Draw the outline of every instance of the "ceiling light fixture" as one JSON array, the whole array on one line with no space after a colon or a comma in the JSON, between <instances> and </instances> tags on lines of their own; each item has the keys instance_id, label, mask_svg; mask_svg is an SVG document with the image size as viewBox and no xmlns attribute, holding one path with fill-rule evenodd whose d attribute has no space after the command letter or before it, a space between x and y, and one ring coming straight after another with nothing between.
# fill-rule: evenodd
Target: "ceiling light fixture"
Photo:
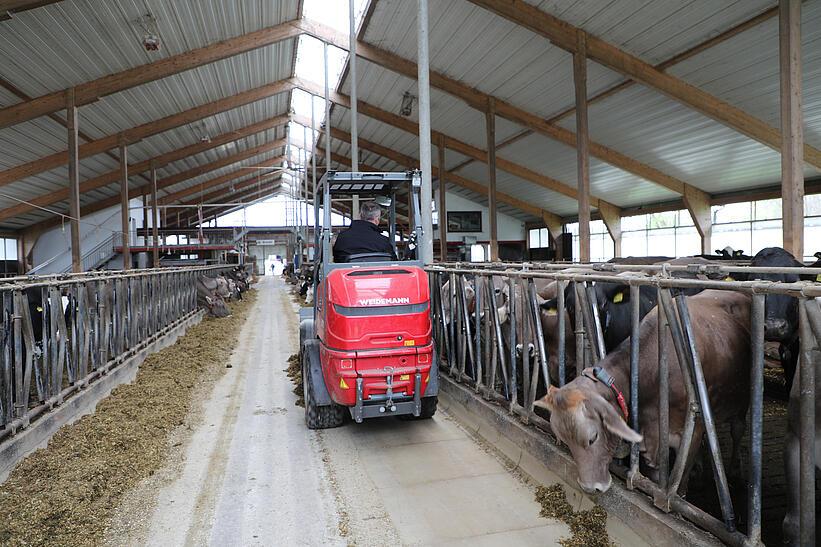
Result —
<instances>
[{"instance_id":1,"label":"ceiling light fixture","mask_svg":"<svg viewBox=\"0 0 821 547\"><path fill-rule=\"evenodd\" d=\"M413 104L417 97L412 94L408 91L403 94L399 113L403 116L407 117L411 116L413 108Z\"/></svg>"},{"instance_id":2,"label":"ceiling light fixture","mask_svg":"<svg viewBox=\"0 0 821 547\"><path fill-rule=\"evenodd\" d=\"M148 12L143 16L134 21L135 24L140 26L144 34L142 40L142 44L145 50L151 52L159 51L161 46L156 18L152 13Z\"/></svg>"}]
</instances>

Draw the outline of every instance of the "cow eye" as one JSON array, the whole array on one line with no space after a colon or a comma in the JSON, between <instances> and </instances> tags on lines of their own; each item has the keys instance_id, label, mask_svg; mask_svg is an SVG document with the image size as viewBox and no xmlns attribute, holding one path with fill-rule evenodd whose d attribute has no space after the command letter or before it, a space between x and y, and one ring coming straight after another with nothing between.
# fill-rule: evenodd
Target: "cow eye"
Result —
<instances>
[{"instance_id":1,"label":"cow eye","mask_svg":"<svg viewBox=\"0 0 821 547\"><path fill-rule=\"evenodd\" d=\"M588 445L589 447L593 445L596 441L598 437L598 433L596 432L595 432L589 441Z\"/></svg>"},{"instance_id":2,"label":"cow eye","mask_svg":"<svg viewBox=\"0 0 821 547\"><path fill-rule=\"evenodd\" d=\"M497 293L497 295L501 293L501 289L499 288L495 288L494 291L496 295Z\"/></svg>"}]
</instances>

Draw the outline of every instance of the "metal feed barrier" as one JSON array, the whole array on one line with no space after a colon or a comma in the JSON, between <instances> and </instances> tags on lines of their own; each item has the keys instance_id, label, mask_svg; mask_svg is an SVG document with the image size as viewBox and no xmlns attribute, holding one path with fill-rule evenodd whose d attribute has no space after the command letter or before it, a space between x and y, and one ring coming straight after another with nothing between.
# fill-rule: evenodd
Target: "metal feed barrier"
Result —
<instances>
[{"instance_id":1,"label":"metal feed barrier","mask_svg":"<svg viewBox=\"0 0 821 547\"><path fill-rule=\"evenodd\" d=\"M544 430L548 442L557 443L547 422L533 411L540 378L545 386L563 386L566 378L565 289L570 284L575 292L575 338L577 373L605 357L605 346L593 284L597 282L620 283L630 290L630 426L639 431L639 359L640 287L649 286L657 290L659 306L659 445L657 481L641 474L638 443L631 444L629 458L614 460L610 471L624 479L627 487L649 494L659 509L679 515L731 545L761 545L763 391L765 294L781 294L795 297L799 303L800 373L800 545L815 545L815 368L818 364L817 341L821 339L821 310L815 298L821 296L821 284L805 282L787 283L671 278L670 274L677 271L712 275L770 273L820 274L819 268L770 268L729 265L663 265L641 266L605 264L587 265L550 264L456 263L429 266L434 336L440 353L449 364L440 371L475 390L477 395L500 404L522 420ZM737 291L751 295L751 385L750 390L746 533L739 532L707 391L686 299L673 294L678 287ZM679 457L670 470L669 453L669 351L674 351L680 363L689 405L678 454L686 454L692 442L697 419L703 422L722 515L721 521L684 499L677 492L683 478L685 457ZM534 279L557 280L558 345L557 350L558 370L555 378L550 377ZM498 314L499 297L506 284L507 319L502 323ZM517 351L517 345L532 347L532 362L526 350ZM468 305L470 289L474 290L472 314ZM672 349L664 342L669 334L673 341ZM520 317L525 324L516 326Z\"/></svg>"},{"instance_id":2,"label":"metal feed barrier","mask_svg":"<svg viewBox=\"0 0 821 547\"><path fill-rule=\"evenodd\" d=\"M204 274L216 274L231 267L171 268L110 272L90 272L66 275L8 278L0 282L0 311L2 315L2 330L0 334L0 441L29 426L34 420L153 342L197 312L196 278Z\"/></svg>"}]
</instances>

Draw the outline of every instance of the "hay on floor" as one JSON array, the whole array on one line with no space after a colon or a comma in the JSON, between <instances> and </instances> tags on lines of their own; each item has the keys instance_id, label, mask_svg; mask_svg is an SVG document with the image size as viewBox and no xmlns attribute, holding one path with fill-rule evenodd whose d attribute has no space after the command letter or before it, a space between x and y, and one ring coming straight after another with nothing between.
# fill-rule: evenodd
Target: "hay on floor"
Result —
<instances>
[{"instance_id":1,"label":"hay on floor","mask_svg":"<svg viewBox=\"0 0 821 547\"><path fill-rule=\"evenodd\" d=\"M59 430L44 449L37 450L18 465L0 489L0 545L84 546L100 544L117 506L127 491L165 465L169 447L168 439L172 431L182 424L191 407L194 388L206 382L214 382L225 373L240 330L256 298L254 290L245 293L243 300L230 304L232 316L220 319L206 319L193 327L173 345L149 356L141 366L135 382L119 386L105 399L98 404L96 411Z\"/></svg>"}]
</instances>

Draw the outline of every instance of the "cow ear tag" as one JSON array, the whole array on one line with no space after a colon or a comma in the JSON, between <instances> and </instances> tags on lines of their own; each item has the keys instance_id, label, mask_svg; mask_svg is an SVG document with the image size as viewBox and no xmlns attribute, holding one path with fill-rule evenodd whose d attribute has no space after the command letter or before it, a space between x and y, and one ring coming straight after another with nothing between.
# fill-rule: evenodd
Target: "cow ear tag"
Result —
<instances>
[{"instance_id":1,"label":"cow ear tag","mask_svg":"<svg viewBox=\"0 0 821 547\"><path fill-rule=\"evenodd\" d=\"M41 306L37 306L36 309L37 312L42 312L43 310L43 308Z\"/></svg>"},{"instance_id":2,"label":"cow ear tag","mask_svg":"<svg viewBox=\"0 0 821 547\"><path fill-rule=\"evenodd\" d=\"M557 308L553 308L551 307L546 310L547 315L549 316L553 316L557 315ZM821 277L821 275L818 276Z\"/></svg>"},{"instance_id":3,"label":"cow ear tag","mask_svg":"<svg viewBox=\"0 0 821 547\"><path fill-rule=\"evenodd\" d=\"M728 275L722 280L727 281L734 281L734 279L733 277Z\"/></svg>"},{"instance_id":4,"label":"cow ear tag","mask_svg":"<svg viewBox=\"0 0 821 547\"><path fill-rule=\"evenodd\" d=\"M816 277L816 282L821 282L821 274L818 274Z\"/></svg>"},{"instance_id":5,"label":"cow ear tag","mask_svg":"<svg viewBox=\"0 0 821 547\"><path fill-rule=\"evenodd\" d=\"M624 299L624 293L620 291L621 292L616 293L613 298L613 303L621 303Z\"/></svg>"}]
</instances>

